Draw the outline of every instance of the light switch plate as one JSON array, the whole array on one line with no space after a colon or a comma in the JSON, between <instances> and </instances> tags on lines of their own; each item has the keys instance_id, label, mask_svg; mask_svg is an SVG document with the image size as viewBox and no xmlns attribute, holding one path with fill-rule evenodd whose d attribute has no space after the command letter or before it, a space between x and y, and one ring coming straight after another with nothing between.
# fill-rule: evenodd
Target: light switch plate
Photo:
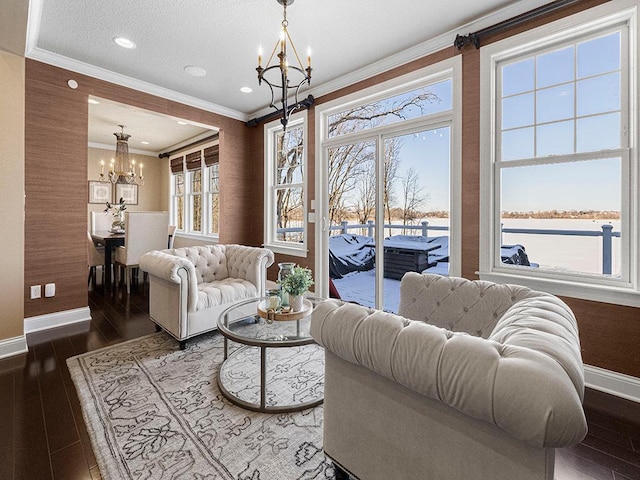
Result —
<instances>
[{"instance_id":1,"label":"light switch plate","mask_svg":"<svg viewBox=\"0 0 640 480\"><path fill-rule=\"evenodd\" d=\"M45 297L54 297L55 295L55 283L50 283L45 285Z\"/></svg>"},{"instance_id":2,"label":"light switch plate","mask_svg":"<svg viewBox=\"0 0 640 480\"><path fill-rule=\"evenodd\" d=\"M30 299L37 299L41 298L41 285L30 286Z\"/></svg>"}]
</instances>

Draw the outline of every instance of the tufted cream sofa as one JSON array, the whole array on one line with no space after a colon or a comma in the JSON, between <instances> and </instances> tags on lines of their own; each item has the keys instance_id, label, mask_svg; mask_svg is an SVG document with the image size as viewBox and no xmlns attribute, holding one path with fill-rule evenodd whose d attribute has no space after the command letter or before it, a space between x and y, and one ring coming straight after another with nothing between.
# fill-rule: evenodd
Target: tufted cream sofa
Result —
<instances>
[{"instance_id":1,"label":"tufted cream sofa","mask_svg":"<svg viewBox=\"0 0 640 480\"><path fill-rule=\"evenodd\" d=\"M140 258L140 267L149 274L149 309L152 320L160 327L180 341L180 347L184 348L186 339L216 328L216 324L219 314L233 302L258 296L265 296L266 270L274 261L273 253L269 249L237 245L206 245L148 252Z\"/></svg>"},{"instance_id":2,"label":"tufted cream sofa","mask_svg":"<svg viewBox=\"0 0 640 480\"><path fill-rule=\"evenodd\" d=\"M482 479L503 480L553 479L555 448L576 444L586 435L587 427L582 406L584 382L577 323L570 309L557 297L523 287L409 272L402 278L399 316L329 299L321 304L312 313L311 334L326 350L324 450L337 466L354 477L367 480Z\"/></svg>"}]
</instances>

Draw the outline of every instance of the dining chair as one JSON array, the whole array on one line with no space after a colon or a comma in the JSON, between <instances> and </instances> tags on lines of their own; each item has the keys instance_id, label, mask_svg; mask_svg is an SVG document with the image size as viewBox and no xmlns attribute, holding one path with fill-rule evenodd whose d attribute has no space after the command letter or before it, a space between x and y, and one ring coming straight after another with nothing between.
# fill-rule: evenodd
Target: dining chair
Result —
<instances>
[{"instance_id":1,"label":"dining chair","mask_svg":"<svg viewBox=\"0 0 640 480\"><path fill-rule=\"evenodd\" d=\"M169 225L168 228L168 241L167 246L168 250L173 248L175 233L176 229L176 225Z\"/></svg>"},{"instance_id":2,"label":"dining chair","mask_svg":"<svg viewBox=\"0 0 640 480\"><path fill-rule=\"evenodd\" d=\"M107 231L111 229L113 221L113 215L107 214L101 211L99 212L91 211L91 232L100 231Z\"/></svg>"},{"instance_id":3,"label":"dining chair","mask_svg":"<svg viewBox=\"0 0 640 480\"><path fill-rule=\"evenodd\" d=\"M101 247L96 245L93 240L89 231L87 231L87 264L89 273L88 278L88 283L89 291L93 290L96 286L97 267L101 267L102 279L102 283L104 286L105 260L105 251L104 246Z\"/></svg>"},{"instance_id":4,"label":"dining chair","mask_svg":"<svg viewBox=\"0 0 640 480\"><path fill-rule=\"evenodd\" d=\"M166 248L169 219L168 212L125 212L125 245L115 248L115 263L118 276L121 281L120 270L124 269L127 292L129 294L133 278L133 272L138 266L140 256L152 250L162 250Z\"/></svg>"}]
</instances>

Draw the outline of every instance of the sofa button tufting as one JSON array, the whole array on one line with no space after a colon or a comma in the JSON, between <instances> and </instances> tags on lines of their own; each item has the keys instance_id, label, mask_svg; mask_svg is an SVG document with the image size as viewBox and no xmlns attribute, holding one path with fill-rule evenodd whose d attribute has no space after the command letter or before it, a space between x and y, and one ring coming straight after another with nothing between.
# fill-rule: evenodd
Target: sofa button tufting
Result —
<instances>
[{"instance_id":1,"label":"sofa button tufting","mask_svg":"<svg viewBox=\"0 0 640 480\"><path fill-rule=\"evenodd\" d=\"M464 307L463 310L465 313L468 312L468 308L466 307Z\"/></svg>"}]
</instances>

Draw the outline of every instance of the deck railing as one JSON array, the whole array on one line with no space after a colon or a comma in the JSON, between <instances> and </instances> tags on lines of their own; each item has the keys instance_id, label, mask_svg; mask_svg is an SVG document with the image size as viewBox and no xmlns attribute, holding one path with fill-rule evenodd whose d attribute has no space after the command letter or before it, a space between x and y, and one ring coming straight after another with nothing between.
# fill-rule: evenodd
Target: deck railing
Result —
<instances>
[{"instance_id":1,"label":"deck railing","mask_svg":"<svg viewBox=\"0 0 640 480\"><path fill-rule=\"evenodd\" d=\"M594 237L602 237L602 273L605 275L611 275L612 271L612 241L613 237L620 238L621 234L619 231L613 231L613 225L601 225L601 231L587 230L534 229L522 228L504 228L501 224L501 245L502 243L502 234L506 233L521 234L552 235ZM386 224L383 227L390 230L419 231L421 236L428 237L429 230L436 231L449 231L449 226L431 226L428 221L423 221L418 225ZM364 224L350 224L346 221L342 221L340 225L333 225L329 227L331 232L339 231L341 233L347 234L351 230L357 230L366 231L368 236L374 238L374 233L375 225L374 221L369 220ZM278 228L278 233L290 233L303 231L302 227Z\"/></svg>"}]
</instances>

